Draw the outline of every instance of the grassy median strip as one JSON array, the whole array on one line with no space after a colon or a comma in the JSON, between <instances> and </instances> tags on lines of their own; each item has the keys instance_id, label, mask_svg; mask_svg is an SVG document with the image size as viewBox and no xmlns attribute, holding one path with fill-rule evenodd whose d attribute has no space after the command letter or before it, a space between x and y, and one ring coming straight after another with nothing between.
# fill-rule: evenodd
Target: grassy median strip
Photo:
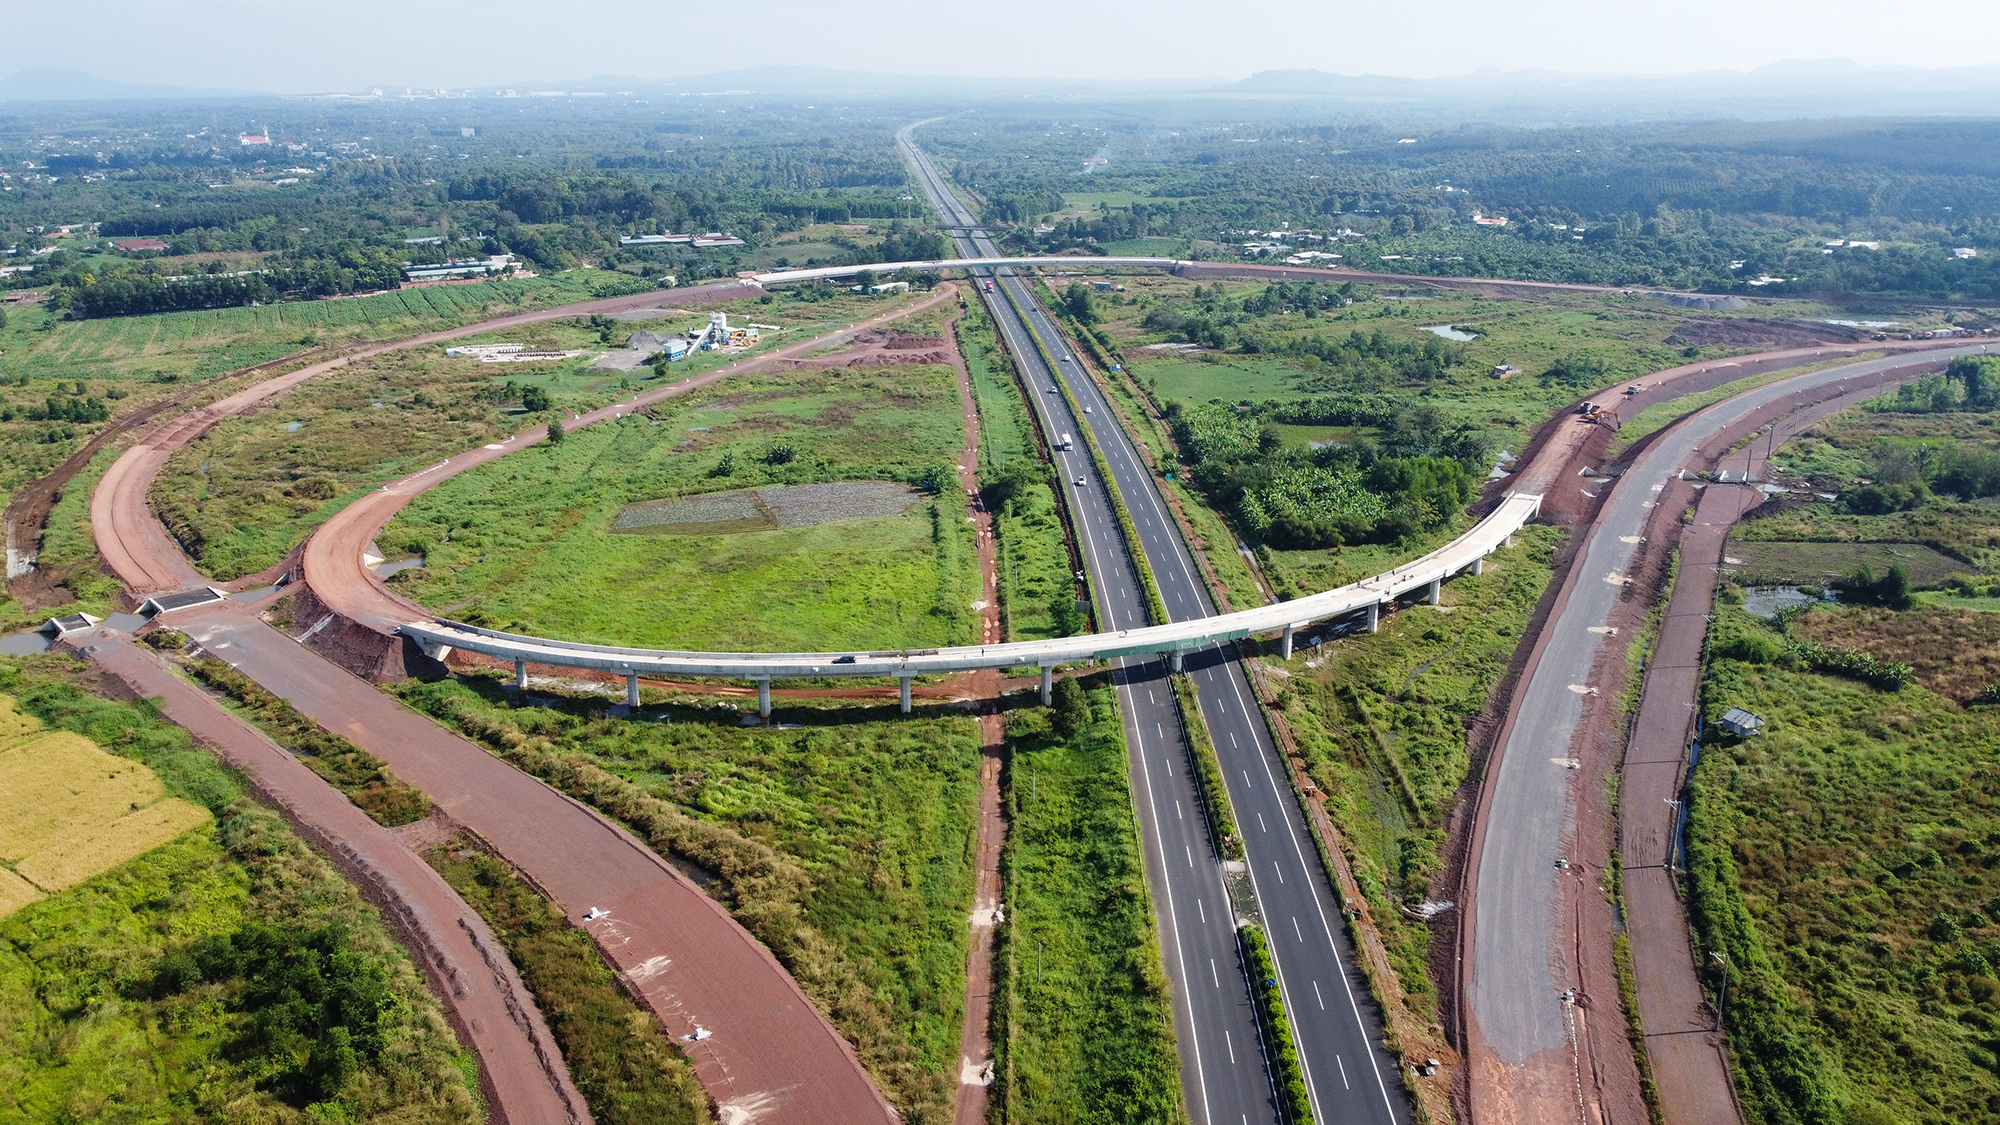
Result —
<instances>
[{"instance_id":1,"label":"grassy median strip","mask_svg":"<svg viewBox=\"0 0 2000 1125\"><path fill-rule=\"evenodd\" d=\"M1164 604L1130 513L1115 483L1104 455L1089 426L1081 424L1084 410L1060 374L1060 368L1044 342L1029 328L1028 333L1049 370L1056 373L1056 382L1081 429L1079 436L1084 442L1107 492L1146 596L1150 620L1154 623L1165 623L1170 620L1164 609ZM1028 324L1027 312L1017 307L1023 323ZM1014 298L1008 292L1007 299L1012 303Z\"/></svg>"},{"instance_id":2,"label":"grassy median strip","mask_svg":"<svg viewBox=\"0 0 2000 1125\"><path fill-rule=\"evenodd\" d=\"M1244 848L1210 731L1200 709L1197 694L1186 674L1170 675L1182 728L1187 737L1199 780L1206 818L1222 855L1229 860L1243 860Z\"/></svg>"},{"instance_id":3,"label":"grassy median strip","mask_svg":"<svg viewBox=\"0 0 2000 1125\"><path fill-rule=\"evenodd\" d=\"M1183 1120L1169 993L1145 884L1123 732L1111 689L1100 681L1054 709L1026 708L1009 715L1004 800L1011 824L1002 868L1006 883L1005 920L998 930L993 1017L996 1045L995 1101L1001 1120L1024 1125L1109 1121L1170 1125Z\"/></svg>"},{"instance_id":4,"label":"grassy median strip","mask_svg":"<svg viewBox=\"0 0 2000 1125\"><path fill-rule=\"evenodd\" d=\"M432 804L425 794L396 777L383 762L341 736L328 731L284 701L219 659L205 655L182 664L198 680L238 703L248 718L280 745L293 752L301 762L345 794L370 817L388 828L411 823L429 816Z\"/></svg>"},{"instance_id":5,"label":"grassy median strip","mask_svg":"<svg viewBox=\"0 0 2000 1125\"><path fill-rule=\"evenodd\" d=\"M1314 1119L1309 1096L1274 965L1262 930L1251 924L1237 930L1252 980L1252 991L1269 1050L1270 1061L1275 1069L1281 1098L1293 1125L1312 1125Z\"/></svg>"},{"instance_id":6,"label":"grassy median strip","mask_svg":"<svg viewBox=\"0 0 2000 1125\"><path fill-rule=\"evenodd\" d=\"M425 858L495 932L532 993L595 1120L602 1125L692 1125L712 1120L708 1100L689 1065L654 1019L625 993L587 934L570 925L561 913L499 860L464 839L426 852Z\"/></svg>"}]
</instances>

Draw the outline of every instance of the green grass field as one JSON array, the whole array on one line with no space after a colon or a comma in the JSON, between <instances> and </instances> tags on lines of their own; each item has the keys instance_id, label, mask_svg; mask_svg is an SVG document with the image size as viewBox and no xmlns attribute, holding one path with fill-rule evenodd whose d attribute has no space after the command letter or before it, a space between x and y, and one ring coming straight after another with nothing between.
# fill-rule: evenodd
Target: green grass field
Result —
<instances>
[{"instance_id":1,"label":"green grass field","mask_svg":"<svg viewBox=\"0 0 2000 1125\"><path fill-rule=\"evenodd\" d=\"M385 550L420 552L427 566L398 574L398 585L436 610L571 639L680 648L809 650L963 643L976 635L977 557L955 488L900 515L729 535L625 535L608 531L619 510L630 503L761 484L858 479L918 481L949 468L964 440L951 372L931 366L763 373L750 382L706 388L644 414L578 431L560 444L528 450L461 475L416 500L379 538ZM780 447L793 459L773 464Z\"/></svg>"},{"instance_id":2,"label":"green grass field","mask_svg":"<svg viewBox=\"0 0 2000 1125\"><path fill-rule=\"evenodd\" d=\"M1111 690L1100 687L1091 692L1093 719L1090 727L1066 739L1053 730L1046 708L1023 709L1009 716L1005 802L1012 822L1004 862L1007 920L1002 928L995 977L996 1079L990 1095L1004 1121L1040 1123L1099 1121L1175 1123L1182 1120L1168 988L1151 917L1132 806L1124 742Z\"/></svg>"},{"instance_id":3,"label":"green grass field","mask_svg":"<svg viewBox=\"0 0 2000 1125\"><path fill-rule=\"evenodd\" d=\"M1689 818L1690 909L1711 996L1722 982L1710 952L1726 954L1730 969L1725 1023L1747 1114L1751 1122L1971 1123L2000 1121L2000 1080L1995 1073L2000 987L1992 965L2000 950L2000 880L1991 861L2000 837L2000 785L1992 766L2000 749L2000 726L1990 708L1965 709L1918 686L1887 693L1850 680L1725 658L1712 663L1703 706L1711 722L1731 705L1745 707L1766 719L1766 733L1743 743L1710 739L1695 774ZM1736 608L1719 610L1715 634L1774 633Z\"/></svg>"},{"instance_id":4,"label":"green grass field","mask_svg":"<svg viewBox=\"0 0 2000 1125\"><path fill-rule=\"evenodd\" d=\"M154 770L173 794L209 807L217 821L0 922L0 1073L7 1076L0 1119L11 1122L248 1120L318 1122L380 1120L471 1125L481 1119L474 1058L458 1045L414 965L390 938L376 912L279 818L244 798L241 780L143 705L116 704L89 696L67 682L76 667L64 658L0 663L0 686L51 727L75 731ZM342 1083L314 1069L314 1046L330 1026L354 1027L361 1066ZM245 974L189 973L191 951L220 944L251 951L279 946L286 961L248 956ZM368 1009L337 1021L309 981L288 973L285 963L341 980ZM324 937L335 937L345 963L326 957ZM274 998L293 987L289 1007Z\"/></svg>"},{"instance_id":5,"label":"green grass field","mask_svg":"<svg viewBox=\"0 0 2000 1125\"><path fill-rule=\"evenodd\" d=\"M1003 625L1010 640L1045 639L1059 634L1061 616L1054 611L1054 603L1071 601L1076 588L1054 492L1049 483L1054 472L1042 458L1027 407L1023 404L1011 360L994 348L992 324L981 305L972 304L957 333L971 379L981 426L980 476L983 487L1016 472L1024 482L995 512Z\"/></svg>"},{"instance_id":6,"label":"green grass field","mask_svg":"<svg viewBox=\"0 0 2000 1125\"><path fill-rule=\"evenodd\" d=\"M1283 668L1292 676L1279 702L1318 786L1331 797L1326 807L1347 846L1354 876L1367 897L1404 987L1428 1019L1437 994L1426 977L1430 931L1399 913L1398 906L1414 907L1431 896L1431 880L1441 872L1445 820L1468 768L1465 723L1479 712L1507 666L1552 575L1550 560L1562 534L1551 528L1528 528L1516 538L1516 546L1489 557L1482 575L1456 577L1442 588L1443 611L1426 607L1409 607L1384 620L1381 632L1330 640L1318 649L1301 649Z\"/></svg>"},{"instance_id":7,"label":"green grass field","mask_svg":"<svg viewBox=\"0 0 2000 1125\"><path fill-rule=\"evenodd\" d=\"M734 706L712 711L679 697L647 706L639 721L600 719L604 700L581 697L514 709L497 677L425 684L410 680L399 690L405 701L493 746L514 762L632 826L659 851L699 868L710 890L782 960L809 996L851 1042L906 1122L948 1123L958 1076L957 1049L972 894L980 738L974 719L950 707L903 718L887 707L779 706L773 727L743 728Z\"/></svg>"}]
</instances>

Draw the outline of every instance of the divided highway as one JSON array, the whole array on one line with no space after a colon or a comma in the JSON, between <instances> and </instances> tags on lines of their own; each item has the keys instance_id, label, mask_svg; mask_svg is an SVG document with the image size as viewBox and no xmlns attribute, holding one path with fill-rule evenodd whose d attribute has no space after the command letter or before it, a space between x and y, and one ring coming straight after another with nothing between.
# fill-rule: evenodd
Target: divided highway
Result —
<instances>
[{"instance_id":1,"label":"divided highway","mask_svg":"<svg viewBox=\"0 0 2000 1125\"><path fill-rule=\"evenodd\" d=\"M1175 1026L1188 1117L1197 1125L1261 1125L1282 1120L1235 934L1235 920L1214 835L1208 830L1164 659L1128 655L1112 659L1113 680L1126 733L1136 809L1145 843L1147 873L1165 969L1173 988ZM1064 488L1071 492L1071 508L1102 628L1137 628L1148 624L1144 588L1093 460L1086 451L1051 450ZM988 306L1033 393L1029 396L1045 434L1077 433L1077 423L1063 397L1045 393L1053 379L1016 308L1036 308L1031 294L1016 277L996 276L1006 299L986 295ZM922 152L910 141L911 126L897 135L938 212L969 229L971 221ZM953 233L962 250L991 252L983 232L961 228Z\"/></svg>"},{"instance_id":2,"label":"divided highway","mask_svg":"<svg viewBox=\"0 0 2000 1125\"><path fill-rule=\"evenodd\" d=\"M1214 643L1184 656L1219 755L1246 848L1247 867L1293 1025L1315 1117L1325 1122L1402 1122L1408 1118L1403 1096L1390 1091L1392 1061L1384 1056L1381 1025L1349 946L1336 897L1244 672L1228 647ZM1222 862L1202 817L1163 659L1122 657L1112 661L1133 762L1133 778L1168 972L1173 978L1190 1118L1203 1124L1275 1120L1277 1112L1264 1065L1248 1049L1256 1027L1233 931ZM1008 300L988 302L1025 377L1044 433L1092 433L1113 476L1102 481L1087 451L1054 453L1072 504L1105 629L1144 625L1147 611L1137 568L1149 565L1170 618L1177 622L1214 615L1215 608L1156 485L1092 380L1080 367L1028 284L1004 269L995 280ZM962 253L995 256L995 249L912 138L913 124L897 135L933 203L952 225ZM1132 556L1110 504L1109 487L1117 487L1137 527L1144 558ZM1057 378L1089 412L1077 417L1063 395L1045 393ZM1042 340L1062 371L1049 372L1029 333Z\"/></svg>"}]
</instances>

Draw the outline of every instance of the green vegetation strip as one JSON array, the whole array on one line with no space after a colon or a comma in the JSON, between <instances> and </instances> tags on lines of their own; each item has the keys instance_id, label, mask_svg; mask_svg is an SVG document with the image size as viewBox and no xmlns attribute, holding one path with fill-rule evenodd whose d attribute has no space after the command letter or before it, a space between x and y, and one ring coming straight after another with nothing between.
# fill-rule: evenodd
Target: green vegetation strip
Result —
<instances>
[{"instance_id":1,"label":"green vegetation strip","mask_svg":"<svg viewBox=\"0 0 2000 1125\"><path fill-rule=\"evenodd\" d=\"M395 777L386 764L342 736L328 731L226 663L209 655L183 662L182 666L194 677L239 704L242 712L271 738L295 754L309 768L345 794L370 817L388 828L424 820L433 807L427 795ZM162 644L175 646L171 638ZM155 632L152 637L171 636Z\"/></svg>"},{"instance_id":2,"label":"green vegetation strip","mask_svg":"<svg viewBox=\"0 0 2000 1125\"><path fill-rule=\"evenodd\" d=\"M414 965L390 938L377 913L276 815L248 800L238 777L145 704L117 704L90 696L68 681L78 668L65 658L0 662L0 687L51 728L76 732L155 771L171 794L208 807L216 820L97 878L28 906L0 923L0 1073L8 1076L0 1119L41 1122L130 1121L408 1122L412 1125L474 1125L486 1117L478 1098L476 1060L458 1044Z\"/></svg>"},{"instance_id":3,"label":"green vegetation strip","mask_svg":"<svg viewBox=\"0 0 2000 1125\"><path fill-rule=\"evenodd\" d=\"M569 925L565 917L498 859L462 842L427 851L425 858L496 933L533 995L593 1116L600 1125L691 1125L712 1121L707 1099L692 1069L652 1017L629 998L587 934Z\"/></svg>"},{"instance_id":4,"label":"green vegetation strip","mask_svg":"<svg viewBox=\"0 0 2000 1125\"><path fill-rule=\"evenodd\" d=\"M1154 624L1170 621L1136 528L1101 450L1090 428L1079 421L1080 437L1085 443L1110 499L1146 595L1149 614ZM1054 378L1074 416L1080 420L1083 416L1082 407L1060 374L1060 367L1039 336L1029 329L1028 334ZM1024 325L1029 323L1026 312L1016 307ZM1009 304L1015 304L1012 293L1005 293Z\"/></svg>"},{"instance_id":5,"label":"green vegetation strip","mask_svg":"<svg viewBox=\"0 0 2000 1125\"><path fill-rule=\"evenodd\" d=\"M1684 395L1646 407L1631 419L1623 423L1613 437L1607 456L1615 458L1631 445L1693 412L1766 384L1835 365L1861 361L1878 353L1866 353L1815 363L1807 363L1753 375L1704 391ZM1614 385L1599 392L1602 397L1615 399L1620 389Z\"/></svg>"},{"instance_id":6,"label":"green vegetation strip","mask_svg":"<svg viewBox=\"0 0 2000 1125\"><path fill-rule=\"evenodd\" d=\"M980 485L983 499L994 516L1001 610L1007 640L1047 639L1081 632L1088 620L1075 609L1076 581L1053 470L1039 446L1012 360L991 345L993 326L982 303L974 303L954 326L973 386L980 419Z\"/></svg>"},{"instance_id":7,"label":"green vegetation strip","mask_svg":"<svg viewBox=\"0 0 2000 1125\"><path fill-rule=\"evenodd\" d=\"M1314 1118L1305 1081L1275 969L1262 931L1257 926L1243 925L1237 932L1252 979L1252 992L1257 1004L1260 1022L1271 1050L1271 1062L1276 1072L1281 1096L1290 1121L1297 1125L1312 1125Z\"/></svg>"},{"instance_id":8,"label":"green vegetation strip","mask_svg":"<svg viewBox=\"0 0 2000 1125\"><path fill-rule=\"evenodd\" d=\"M1219 849L1229 860L1241 860L1244 856L1244 846L1209 729L1201 712L1197 696L1188 676L1184 674L1170 675L1182 728L1188 739L1200 784L1208 824L1219 845Z\"/></svg>"},{"instance_id":9,"label":"green vegetation strip","mask_svg":"<svg viewBox=\"0 0 2000 1125\"><path fill-rule=\"evenodd\" d=\"M1178 1125L1183 1119L1170 997L1146 886L1123 733L1112 690L1100 680L1087 690L1076 679L1063 679L1057 707L1020 709L1008 717L1004 801L1010 824L1002 865L1007 891L1005 923L997 931L993 1020L996 1042L994 1105L1000 1119L1021 1125L1062 1125L1082 1121Z\"/></svg>"}]
</instances>

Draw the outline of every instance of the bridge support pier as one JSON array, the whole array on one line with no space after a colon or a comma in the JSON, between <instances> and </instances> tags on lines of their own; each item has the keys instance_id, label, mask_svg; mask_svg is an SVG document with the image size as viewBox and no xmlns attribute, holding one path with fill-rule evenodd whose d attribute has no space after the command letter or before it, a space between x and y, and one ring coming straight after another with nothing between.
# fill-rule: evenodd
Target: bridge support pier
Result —
<instances>
[{"instance_id":1,"label":"bridge support pier","mask_svg":"<svg viewBox=\"0 0 2000 1125\"><path fill-rule=\"evenodd\" d=\"M1040 697L1042 705L1047 706L1052 703L1053 666L1043 665L1040 670Z\"/></svg>"},{"instance_id":2,"label":"bridge support pier","mask_svg":"<svg viewBox=\"0 0 2000 1125\"><path fill-rule=\"evenodd\" d=\"M1511 548L1514 544L1514 537L1512 533L1509 533L1503 540L1501 545L1505 548Z\"/></svg>"},{"instance_id":3,"label":"bridge support pier","mask_svg":"<svg viewBox=\"0 0 2000 1125\"><path fill-rule=\"evenodd\" d=\"M639 679L637 671L629 671L626 675L626 689L627 705L631 708L636 710L640 705Z\"/></svg>"},{"instance_id":4,"label":"bridge support pier","mask_svg":"<svg viewBox=\"0 0 2000 1125\"><path fill-rule=\"evenodd\" d=\"M524 693L527 687L528 680L527 669L527 663L524 658L515 658L515 675L514 690Z\"/></svg>"},{"instance_id":5,"label":"bridge support pier","mask_svg":"<svg viewBox=\"0 0 2000 1125\"><path fill-rule=\"evenodd\" d=\"M1371 602L1367 610L1367 632L1372 634L1379 632L1380 610L1380 602Z\"/></svg>"},{"instance_id":6,"label":"bridge support pier","mask_svg":"<svg viewBox=\"0 0 2000 1125\"><path fill-rule=\"evenodd\" d=\"M1435 606L1440 604L1442 578L1435 578L1429 584L1426 598L1427 604Z\"/></svg>"},{"instance_id":7,"label":"bridge support pier","mask_svg":"<svg viewBox=\"0 0 2000 1125\"><path fill-rule=\"evenodd\" d=\"M912 709L912 677L905 676L900 678L900 712L908 715Z\"/></svg>"},{"instance_id":8,"label":"bridge support pier","mask_svg":"<svg viewBox=\"0 0 2000 1125\"><path fill-rule=\"evenodd\" d=\"M758 691L758 705L760 718L768 720L771 713L771 681L767 678L757 679Z\"/></svg>"},{"instance_id":9,"label":"bridge support pier","mask_svg":"<svg viewBox=\"0 0 2000 1125\"><path fill-rule=\"evenodd\" d=\"M1184 671L1184 653L1180 650L1174 650L1170 656L1170 667L1172 672L1178 673Z\"/></svg>"},{"instance_id":10,"label":"bridge support pier","mask_svg":"<svg viewBox=\"0 0 2000 1125\"><path fill-rule=\"evenodd\" d=\"M1474 560L1469 569L1469 573L1474 576L1482 575L1483 571L1483 566L1484 556L1480 556Z\"/></svg>"},{"instance_id":11,"label":"bridge support pier","mask_svg":"<svg viewBox=\"0 0 2000 1125\"><path fill-rule=\"evenodd\" d=\"M1281 658L1287 660L1291 658L1293 653L1295 626L1288 624L1283 629L1281 641Z\"/></svg>"}]
</instances>

